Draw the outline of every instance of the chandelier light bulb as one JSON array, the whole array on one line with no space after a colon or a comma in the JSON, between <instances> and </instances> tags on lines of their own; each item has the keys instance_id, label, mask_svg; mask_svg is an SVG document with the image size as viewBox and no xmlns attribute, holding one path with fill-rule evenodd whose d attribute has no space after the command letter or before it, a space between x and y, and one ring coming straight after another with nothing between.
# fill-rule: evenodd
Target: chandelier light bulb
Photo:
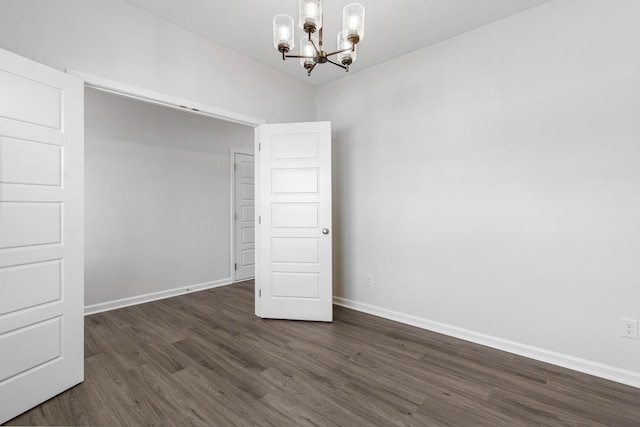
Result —
<instances>
[{"instance_id":1,"label":"chandelier light bulb","mask_svg":"<svg viewBox=\"0 0 640 427\"><path fill-rule=\"evenodd\" d=\"M289 29L286 27L280 27L279 30L279 35L280 41L286 41L289 39L290 33Z\"/></svg>"},{"instance_id":2,"label":"chandelier light bulb","mask_svg":"<svg viewBox=\"0 0 640 427\"><path fill-rule=\"evenodd\" d=\"M343 12L343 31L347 32L347 38L352 41L353 44L356 44L364 39L364 25L365 11L362 5L355 3L351 3L344 7Z\"/></svg>"},{"instance_id":3,"label":"chandelier light bulb","mask_svg":"<svg viewBox=\"0 0 640 427\"><path fill-rule=\"evenodd\" d=\"M348 19L349 20L347 28L348 28L349 32L354 33L352 32L357 32L358 24L359 24L359 20L357 16L349 16Z\"/></svg>"},{"instance_id":4,"label":"chandelier light bulb","mask_svg":"<svg viewBox=\"0 0 640 427\"><path fill-rule=\"evenodd\" d=\"M322 0L299 0L299 26L307 33L312 33L318 30L322 27Z\"/></svg>"},{"instance_id":5,"label":"chandelier light bulb","mask_svg":"<svg viewBox=\"0 0 640 427\"><path fill-rule=\"evenodd\" d=\"M314 58L317 56L316 48L315 48L313 43L318 44L318 40L316 37L312 37L312 41L310 41L308 36L303 36L300 41L300 56L304 57L300 58L300 62L301 66L307 70L308 74L310 74L316 63Z\"/></svg>"},{"instance_id":6,"label":"chandelier light bulb","mask_svg":"<svg viewBox=\"0 0 640 427\"><path fill-rule=\"evenodd\" d=\"M338 51L346 50L337 54L338 62L346 66L351 65L356 59L356 52L353 48L353 44L347 39L348 34L346 31L342 31L337 34L337 47Z\"/></svg>"},{"instance_id":7,"label":"chandelier light bulb","mask_svg":"<svg viewBox=\"0 0 640 427\"><path fill-rule=\"evenodd\" d=\"M308 38L308 36L303 36L300 40L300 55L307 58L300 58L300 64L304 66L306 62L310 61L313 62L313 59L316 55L316 51L313 43L318 43L318 39L316 37L312 37L313 44Z\"/></svg>"},{"instance_id":8,"label":"chandelier light bulb","mask_svg":"<svg viewBox=\"0 0 640 427\"><path fill-rule=\"evenodd\" d=\"M284 14L281 14L274 17L273 22L273 32L274 46L278 51L286 53L293 49L295 47L294 38L294 21L292 17Z\"/></svg>"},{"instance_id":9,"label":"chandelier light bulb","mask_svg":"<svg viewBox=\"0 0 640 427\"><path fill-rule=\"evenodd\" d=\"M307 2L305 6L305 13L306 17L305 21L309 19L317 14L317 8L315 4L310 2Z\"/></svg>"}]
</instances>

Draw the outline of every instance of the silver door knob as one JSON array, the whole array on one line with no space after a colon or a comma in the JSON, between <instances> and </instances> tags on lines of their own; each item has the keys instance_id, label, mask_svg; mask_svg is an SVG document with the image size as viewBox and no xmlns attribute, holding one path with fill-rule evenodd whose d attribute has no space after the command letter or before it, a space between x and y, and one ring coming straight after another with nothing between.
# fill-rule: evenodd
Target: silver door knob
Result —
<instances>
[{"instance_id":1,"label":"silver door knob","mask_svg":"<svg viewBox=\"0 0 640 427\"><path fill-rule=\"evenodd\" d=\"M326 235L329 234L329 229L327 228L323 228L322 231L322 233Z\"/></svg>"}]
</instances>

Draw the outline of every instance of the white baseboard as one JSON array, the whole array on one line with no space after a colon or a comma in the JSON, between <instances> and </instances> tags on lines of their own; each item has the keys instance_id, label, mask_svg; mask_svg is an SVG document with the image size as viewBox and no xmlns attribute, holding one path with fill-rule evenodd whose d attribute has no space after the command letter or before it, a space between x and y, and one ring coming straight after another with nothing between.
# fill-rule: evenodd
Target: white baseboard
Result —
<instances>
[{"instance_id":1,"label":"white baseboard","mask_svg":"<svg viewBox=\"0 0 640 427\"><path fill-rule=\"evenodd\" d=\"M102 312L126 307L158 300L203 290L217 287L229 285L233 283L231 278L228 278L200 284L145 294L137 296L120 299L112 301L85 306L84 311L85 316Z\"/></svg>"},{"instance_id":2,"label":"white baseboard","mask_svg":"<svg viewBox=\"0 0 640 427\"><path fill-rule=\"evenodd\" d=\"M347 299L334 296L333 303L340 306L409 325L439 333L522 356L570 369L610 380L635 387L640 389L640 373L630 371L567 355L479 333L438 322Z\"/></svg>"}]
</instances>

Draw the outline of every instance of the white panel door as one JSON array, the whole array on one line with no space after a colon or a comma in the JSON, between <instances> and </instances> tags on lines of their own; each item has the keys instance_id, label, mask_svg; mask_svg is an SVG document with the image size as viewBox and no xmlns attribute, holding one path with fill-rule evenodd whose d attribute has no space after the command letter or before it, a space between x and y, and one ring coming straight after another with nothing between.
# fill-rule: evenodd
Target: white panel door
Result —
<instances>
[{"instance_id":1,"label":"white panel door","mask_svg":"<svg viewBox=\"0 0 640 427\"><path fill-rule=\"evenodd\" d=\"M320 321L332 321L332 254L331 223L331 133L330 122L261 125L256 131L257 175L257 193L256 294L256 315L265 318L290 319Z\"/></svg>"},{"instance_id":2,"label":"white panel door","mask_svg":"<svg viewBox=\"0 0 640 427\"><path fill-rule=\"evenodd\" d=\"M83 381L83 308L84 304L83 209L83 83L76 78L0 49L0 424Z\"/></svg>"},{"instance_id":3,"label":"white panel door","mask_svg":"<svg viewBox=\"0 0 640 427\"><path fill-rule=\"evenodd\" d=\"M234 211L235 245L235 280L238 281L246 280L254 277L255 256L255 177L254 156L249 154L235 153L234 158Z\"/></svg>"}]
</instances>

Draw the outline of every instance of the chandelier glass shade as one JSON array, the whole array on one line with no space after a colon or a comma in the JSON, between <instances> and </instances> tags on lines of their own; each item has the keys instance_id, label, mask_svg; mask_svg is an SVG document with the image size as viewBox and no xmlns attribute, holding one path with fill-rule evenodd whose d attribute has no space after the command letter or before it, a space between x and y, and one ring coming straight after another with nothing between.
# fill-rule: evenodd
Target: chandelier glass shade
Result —
<instances>
[{"instance_id":1,"label":"chandelier glass shade","mask_svg":"<svg viewBox=\"0 0 640 427\"><path fill-rule=\"evenodd\" d=\"M335 51L326 52L323 46L323 21L322 0L299 0L299 27L307 34L300 39L299 55L288 54L295 48L294 35L294 21L291 16L284 14L276 15L273 19L273 36L274 46L282 55L282 59L291 58L299 58L302 66L309 76L317 64L331 63L348 71L350 66L356 59L356 45L364 39L364 23L365 11L362 5L355 3L348 4L343 10L342 30L337 34L337 46ZM335 55L336 61L330 59Z\"/></svg>"}]
</instances>

